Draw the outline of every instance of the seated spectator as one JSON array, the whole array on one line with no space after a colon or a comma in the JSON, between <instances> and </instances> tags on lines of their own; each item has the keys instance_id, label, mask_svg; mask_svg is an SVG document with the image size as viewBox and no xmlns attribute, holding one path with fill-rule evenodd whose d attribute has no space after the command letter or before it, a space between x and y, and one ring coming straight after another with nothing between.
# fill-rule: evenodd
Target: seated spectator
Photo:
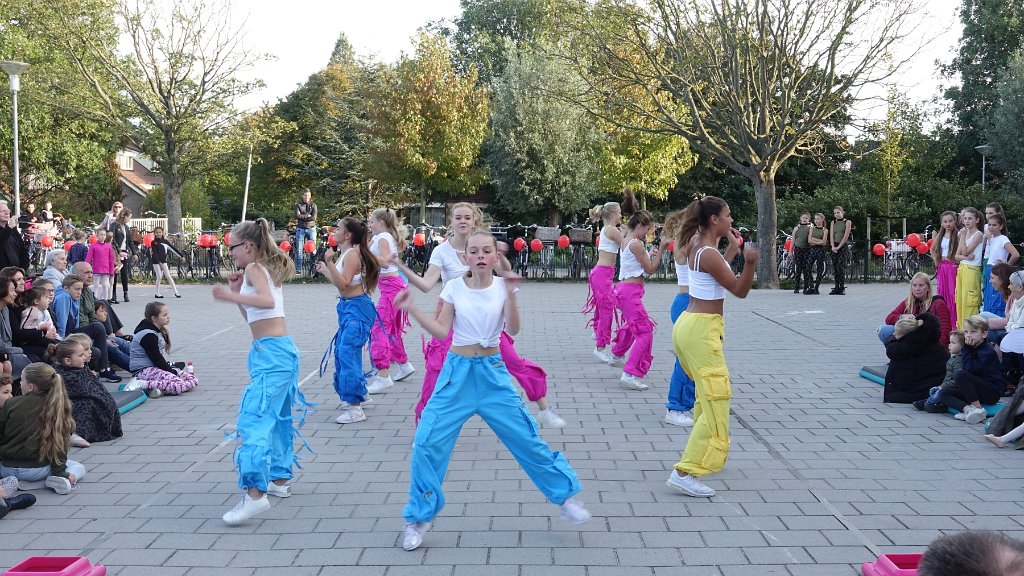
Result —
<instances>
[{"instance_id":1,"label":"seated spectator","mask_svg":"<svg viewBox=\"0 0 1024 576\"><path fill-rule=\"evenodd\" d=\"M77 263L85 261L88 254L88 247L87 238L83 230L77 229L73 233L74 242L67 251L67 266L72 266Z\"/></svg>"},{"instance_id":2,"label":"seated spectator","mask_svg":"<svg viewBox=\"0 0 1024 576\"><path fill-rule=\"evenodd\" d=\"M53 301L54 289L52 284L49 280L38 278L33 287L20 295L17 303L21 310L20 329L15 329L15 344L21 346L28 357L33 361L42 361L46 354L48 346L59 341L56 326L48 309Z\"/></svg>"},{"instance_id":3,"label":"seated spectator","mask_svg":"<svg viewBox=\"0 0 1024 576\"><path fill-rule=\"evenodd\" d=\"M962 368L956 372L954 386L946 390L941 390L937 398L940 404L953 408L959 412L955 417L970 424L976 424L981 422L988 416L982 404L992 404L998 401L1006 387L1003 371L995 350L987 340L988 325L986 319L977 315L964 320L965 345L962 351Z\"/></svg>"},{"instance_id":4,"label":"seated spectator","mask_svg":"<svg viewBox=\"0 0 1024 576\"><path fill-rule=\"evenodd\" d=\"M166 394L174 395L189 391L199 384L193 374L174 368L170 363L167 356L171 349L171 341L167 327L170 321L169 309L164 303L152 302L145 307L145 319L137 326L131 346L131 370L139 381L137 385L148 390L151 397Z\"/></svg>"},{"instance_id":5,"label":"seated spectator","mask_svg":"<svg viewBox=\"0 0 1024 576\"><path fill-rule=\"evenodd\" d=\"M0 477L14 476L23 481L45 481L45 485L59 494L68 494L77 482L84 478L86 470L80 463L68 459L70 440L75 428L71 407L63 381L51 366L43 363L32 363L22 373L22 395L8 400L0 411Z\"/></svg>"},{"instance_id":6,"label":"seated spectator","mask_svg":"<svg viewBox=\"0 0 1024 576\"><path fill-rule=\"evenodd\" d=\"M1024 386L1018 386L1012 398L989 422L988 433L984 437L999 448L1012 447L1019 449L1024 449Z\"/></svg>"},{"instance_id":7,"label":"seated spectator","mask_svg":"<svg viewBox=\"0 0 1024 576\"><path fill-rule=\"evenodd\" d=\"M66 340L71 340L80 344L87 352L86 362L92 371L98 373L103 370L99 360L100 355L98 349L94 346L90 337L81 333L75 333L67 336Z\"/></svg>"},{"instance_id":8,"label":"seated spectator","mask_svg":"<svg viewBox=\"0 0 1024 576\"><path fill-rule=\"evenodd\" d=\"M1024 576L1024 543L1001 534L987 531L965 531L941 536L932 542L924 553L917 568L917 576Z\"/></svg>"},{"instance_id":9,"label":"seated spectator","mask_svg":"<svg viewBox=\"0 0 1024 576\"><path fill-rule=\"evenodd\" d=\"M67 340L51 346L49 354L53 360L55 369L64 381L68 397L72 404L72 411L75 424L75 433L88 443L108 441L122 436L121 420L116 401L99 380L87 366L90 354L88 349L75 340Z\"/></svg>"},{"instance_id":10,"label":"seated spectator","mask_svg":"<svg viewBox=\"0 0 1024 576\"><path fill-rule=\"evenodd\" d=\"M92 266L88 263L82 262L74 265L72 269L73 273L83 278L85 285L82 292L80 309L79 326L90 329L89 336L99 336L94 345L98 347L105 347L105 357L110 370L101 374L101 378L111 382L118 382L122 379L114 373L113 365L129 370L129 346L128 341L131 337L122 333L123 327L113 310L106 302L97 299L90 286L93 276ZM103 308L105 312L105 317L100 318L96 311Z\"/></svg>"},{"instance_id":11,"label":"seated spectator","mask_svg":"<svg viewBox=\"0 0 1024 576\"><path fill-rule=\"evenodd\" d=\"M10 313L9 307L13 305L17 295L14 282L0 274L0 362L2 362L2 371L0 375L11 377L16 380L20 379L21 372L30 362L22 349L14 345L12 327L9 315Z\"/></svg>"},{"instance_id":12,"label":"seated spectator","mask_svg":"<svg viewBox=\"0 0 1024 576\"><path fill-rule=\"evenodd\" d=\"M1008 306L1005 318L999 319L1005 332L1004 336L998 339L998 345L1005 359L1006 353L1024 354L1024 330L1020 330L1024 327L1024 272L1018 271L1010 275L1008 281ZM990 325L997 320L989 320Z\"/></svg>"},{"instance_id":13,"label":"seated spectator","mask_svg":"<svg viewBox=\"0 0 1024 576\"><path fill-rule=\"evenodd\" d=\"M100 370L100 377L108 381L117 382L121 380L109 367L106 333L103 325L96 322L80 327L80 312L82 295L85 289L83 278L75 274L69 274L65 278L62 286L56 292L53 306L54 310L54 321L57 327L57 333L60 338L67 338L76 333L84 334L91 339L93 347L93 356Z\"/></svg>"},{"instance_id":14,"label":"seated spectator","mask_svg":"<svg viewBox=\"0 0 1024 576\"><path fill-rule=\"evenodd\" d=\"M8 267L0 270L0 283L6 278L15 283L15 291L19 294L14 304L8 307L8 316L11 322L12 340L14 345L21 348L31 361L40 361L45 354L46 347L55 341L48 338L45 331L37 328L24 328L21 321L26 307L25 298L25 292L26 282L24 270L16 267ZM36 285L47 292L47 296L50 296L52 289L52 283L48 280L41 278L36 278Z\"/></svg>"},{"instance_id":15,"label":"seated spectator","mask_svg":"<svg viewBox=\"0 0 1024 576\"><path fill-rule=\"evenodd\" d=\"M45 268L41 277L51 280L55 285L60 285L67 272L68 261L67 252L62 249L56 248L47 252L45 259Z\"/></svg>"},{"instance_id":16,"label":"seated spectator","mask_svg":"<svg viewBox=\"0 0 1024 576\"><path fill-rule=\"evenodd\" d=\"M961 354L965 339L964 333L960 331L952 331L950 335L948 348L949 358L946 363L945 376L941 385L931 388L927 400L919 400L912 403L915 409L935 413L941 413L946 412L946 407L939 402L938 397L940 391L950 389L954 386L956 372L962 368L962 358Z\"/></svg>"},{"instance_id":17,"label":"seated spectator","mask_svg":"<svg viewBox=\"0 0 1024 576\"><path fill-rule=\"evenodd\" d=\"M910 403L928 398L931 388L942 383L945 373L945 367L949 356L947 350L939 341L939 320L935 315L925 312L914 318L902 318L896 322L894 335L886 342L886 354L890 360L885 379L883 401L889 403Z\"/></svg>"},{"instance_id":18,"label":"seated spectator","mask_svg":"<svg viewBox=\"0 0 1024 576\"><path fill-rule=\"evenodd\" d=\"M948 335L951 329L951 324L948 305L942 297L934 294L929 275L925 273L920 272L912 276L908 298L898 304L886 318L884 324L878 328L879 339L884 343L892 336L895 323L901 318L914 318L924 312L928 312L937 317L939 324L939 341L943 347L948 345Z\"/></svg>"}]
</instances>

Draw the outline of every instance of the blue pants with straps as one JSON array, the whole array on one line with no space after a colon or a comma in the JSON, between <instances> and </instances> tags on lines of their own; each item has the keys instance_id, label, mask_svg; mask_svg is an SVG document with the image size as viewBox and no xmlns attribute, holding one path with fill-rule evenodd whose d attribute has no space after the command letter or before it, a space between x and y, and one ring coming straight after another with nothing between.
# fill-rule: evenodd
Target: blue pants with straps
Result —
<instances>
[{"instance_id":1,"label":"blue pants with straps","mask_svg":"<svg viewBox=\"0 0 1024 576\"><path fill-rule=\"evenodd\" d=\"M696 396L695 383L682 368L677 357L671 377L666 408L669 410L685 412L693 409ZM680 315L687 309L689 301L689 295L685 293L678 293L675 298L670 309L671 320L674 324Z\"/></svg>"},{"instance_id":2,"label":"blue pants with straps","mask_svg":"<svg viewBox=\"0 0 1024 576\"><path fill-rule=\"evenodd\" d=\"M432 395L423 412L415 434L411 463L411 482L408 502L403 511L406 522L425 522L433 520L445 504L442 484L454 446L464 423L473 415L479 415L510 451L533 482L550 501L559 505L580 491L578 477L563 455L552 451L539 436L538 426L511 384L511 378L498 354L485 357L465 357L449 352Z\"/></svg>"},{"instance_id":3,"label":"blue pants with straps","mask_svg":"<svg viewBox=\"0 0 1024 576\"><path fill-rule=\"evenodd\" d=\"M250 384L245 388L239 410L237 433L240 444L235 454L235 462L239 472L238 486L243 489L256 488L266 493L268 481L293 478L292 467L296 460L293 443L297 430L292 414L292 405L297 401L304 405L308 405L298 388L299 354L291 338L285 337L267 337L254 340L248 358Z\"/></svg>"},{"instance_id":4,"label":"blue pants with straps","mask_svg":"<svg viewBox=\"0 0 1024 576\"><path fill-rule=\"evenodd\" d=\"M367 294L351 298L339 298L336 306L339 326L334 342L334 366L335 370L333 384L335 390L341 400L351 403L362 403L367 393L362 361L362 351L369 338L372 326L377 314L373 301Z\"/></svg>"}]
</instances>

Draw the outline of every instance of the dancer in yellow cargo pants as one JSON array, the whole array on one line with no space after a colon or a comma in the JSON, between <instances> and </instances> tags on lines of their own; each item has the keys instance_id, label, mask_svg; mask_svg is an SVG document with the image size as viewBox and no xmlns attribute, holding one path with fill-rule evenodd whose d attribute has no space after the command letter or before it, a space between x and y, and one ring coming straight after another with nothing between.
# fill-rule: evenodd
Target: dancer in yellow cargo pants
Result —
<instances>
[{"instance_id":1,"label":"dancer in yellow cargo pants","mask_svg":"<svg viewBox=\"0 0 1024 576\"><path fill-rule=\"evenodd\" d=\"M741 242L739 232L732 227L732 217L725 200L709 196L691 203L683 212L683 220L676 238L676 246L689 246L689 286L690 302L686 311L679 316L673 327L673 344L682 368L696 383L696 398L693 428L681 459L675 466L666 485L676 491L694 497L712 497L716 492L697 478L718 471L724 467L730 445L728 423L731 392L729 377L723 354L724 330L724 300L727 292L744 299L750 289L758 257L757 251L749 246L744 250L745 263L742 275L738 279L717 249L722 237L729 239L728 255L735 254Z\"/></svg>"}]
</instances>

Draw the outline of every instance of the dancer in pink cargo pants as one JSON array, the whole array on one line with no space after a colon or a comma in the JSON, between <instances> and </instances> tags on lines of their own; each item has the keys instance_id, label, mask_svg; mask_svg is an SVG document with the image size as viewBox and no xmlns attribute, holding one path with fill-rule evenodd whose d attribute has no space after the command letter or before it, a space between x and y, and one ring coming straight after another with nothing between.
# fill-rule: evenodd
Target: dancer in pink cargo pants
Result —
<instances>
[{"instance_id":1,"label":"dancer in pink cargo pants","mask_svg":"<svg viewBox=\"0 0 1024 576\"><path fill-rule=\"evenodd\" d=\"M650 254L646 252L643 240L654 225L653 216L643 209L632 214L627 224L627 233L623 240L620 265L619 281L614 290L616 302L625 322L617 332L612 350L612 366L621 365L624 356L630 352L619 381L623 387L635 390L646 390L649 386L642 381L651 367L654 325L643 304L644 278L656 270L662 249L660 245Z\"/></svg>"},{"instance_id":2,"label":"dancer in pink cargo pants","mask_svg":"<svg viewBox=\"0 0 1024 576\"><path fill-rule=\"evenodd\" d=\"M613 291L613 283L616 263L622 238L622 234L618 226L621 221L622 215L620 204L616 202L608 202L603 205L599 205L590 210L591 221L601 220L603 225L598 240L598 259L589 276L589 285L590 291L587 302L582 312L585 314L594 313L587 326L593 326L595 342L594 356L599 362L610 364L613 356L605 349L611 342L612 323L615 316L616 306Z\"/></svg>"},{"instance_id":3,"label":"dancer in pink cargo pants","mask_svg":"<svg viewBox=\"0 0 1024 576\"><path fill-rule=\"evenodd\" d=\"M405 274L412 285L424 292L428 292L440 278L443 285L455 278L463 276L469 269L464 257L469 237L474 231L484 228L482 212L472 203L461 202L453 205L450 213L453 235L445 242L437 246L432 252L427 270L421 277L406 266L395 254L389 261ZM500 340L500 353L508 371L521 385L530 401L535 402L539 409L537 420L546 426L560 428L565 426L565 421L546 400L547 390L546 373L541 367L519 356L514 348L512 338L503 331ZM416 408L417 419L432 395L438 377L451 344L451 335L443 340L433 337L424 345L425 371L420 400ZM510 267L502 256L502 264L507 271ZM440 301L437 310L441 310Z\"/></svg>"}]
</instances>

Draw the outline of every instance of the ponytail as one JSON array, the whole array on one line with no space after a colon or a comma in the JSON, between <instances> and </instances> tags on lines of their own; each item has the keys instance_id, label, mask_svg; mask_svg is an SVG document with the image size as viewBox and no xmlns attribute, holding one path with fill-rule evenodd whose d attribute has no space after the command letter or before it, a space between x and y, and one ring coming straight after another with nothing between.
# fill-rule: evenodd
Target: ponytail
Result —
<instances>
[{"instance_id":1,"label":"ponytail","mask_svg":"<svg viewBox=\"0 0 1024 576\"><path fill-rule=\"evenodd\" d=\"M621 205L621 210L624 218L631 216L637 211L637 203L633 189L629 186L626 186L623 190L623 201Z\"/></svg>"},{"instance_id":2,"label":"ponytail","mask_svg":"<svg viewBox=\"0 0 1024 576\"><path fill-rule=\"evenodd\" d=\"M363 279L363 285L367 293L371 293L376 290L380 272L379 262L369 249L369 239L366 226L363 222L350 217L343 218L341 223L351 235L352 246L358 249L361 262L361 272Z\"/></svg>"},{"instance_id":3,"label":"ponytail","mask_svg":"<svg viewBox=\"0 0 1024 576\"><path fill-rule=\"evenodd\" d=\"M36 387L32 393L44 396L44 403L39 415L38 431L39 457L41 462L58 462L67 458L71 435L74 431L75 425L72 415L72 408L62 379L52 366L42 362L35 362L27 366L23 372L22 379Z\"/></svg>"},{"instance_id":4,"label":"ponytail","mask_svg":"<svg viewBox=\"0 0 1024 576\"><path fill-rule=\"evenodd\" d=\"M622 209L619 203L615 202L609 202L602 205L597 205L588 211L590 222L596 222L600 221L604 224L616 210L621 212Z\"/></svg>"},{"instance_id":5,"label":"ponytail","mask_svg":"<svg viewBox=\"0 0 1024 576\"><path fill-rule=\"evenodd\" d=\"M277 246L271 237L267 220L262 217L254 221L245 221L235 225L231 231L231 238L236 241L251 241L256 249L256 262L266 267L275 285L279 286L294 276L295 272L294 262L286 253ZM301 250L302 246L295 248Z\"/></svg>"},{"instance_id":6,"label":"ponytail","mask_svg":"<svg viewBox=\"0 0 1024 576\"><path fill-rule=\"evenodd\" d=\"M376 209L371 213L371 217L383 223L388 231L395 240L399 253L404 252L407 246L406 235L399 235L399 221L394 211L390 208L382 207ZM403 232L406 232L403 225Z\"/></svg>"},{"instance_id":7,"label":"ponytail","mask_svg":"<svg viewBox=\"0 0 1024 576\"><path fill-rule=\"evenodd\" d=\"M676 239L676 246L685 246L693 236L709 225L712 217L717 216L727 204L723 199L712 196L706 196L689 204L683 211L682 219Z\"/></svg>"}]
</instances>

